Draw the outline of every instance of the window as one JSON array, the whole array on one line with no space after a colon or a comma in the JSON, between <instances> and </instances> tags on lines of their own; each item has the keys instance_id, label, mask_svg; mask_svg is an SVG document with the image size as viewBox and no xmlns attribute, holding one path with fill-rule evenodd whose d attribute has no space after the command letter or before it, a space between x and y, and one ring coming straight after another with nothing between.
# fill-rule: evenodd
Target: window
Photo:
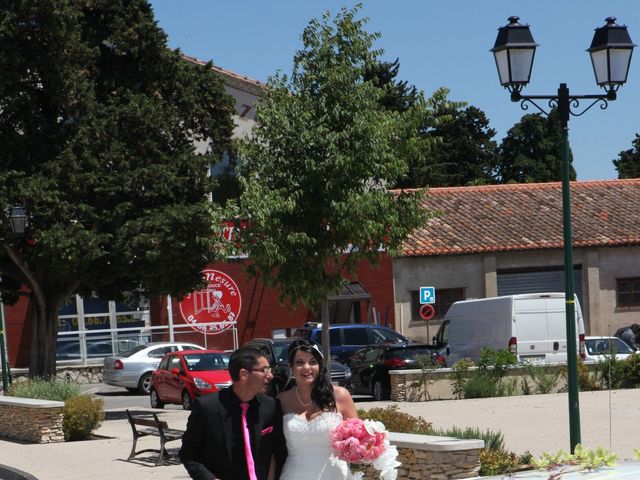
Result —
<instances>
[{"instance_id":1,"label":"window","mask_svg":"<svg viewBox=\"0 0 640 480\"><path fill-rule=\"evenodd\" d=\"M435 310L434 320L442 319L451 305L457 301L465 299L464 293L464 289L460 288L453 288L451 289L436 289L436 301L433 305ZM411 320L422 321L419 312L421 305L419 301L419 291L411 291Z\"/></svg>"},{"instance_id":2,"label":"window","mask_svg":"<svg viewBox=\"0 0 640 480\"><path fill-rule=\"evenodd\" d=\"M345 328L344 331L344 345L367 345L371 343L369 335L368 329L364 328Z\"/></svg>"},{"instance_id":3,"label":"window","mask_svg":"<svg viewBox=\"0 0 640 480\"><path fill-rule=\"evenodd\" d=\"M626 279L618 279L616 291L617 293L617 307L623 307L640 306L640 278L630 278Z\"/></svg>"}]
</instances>

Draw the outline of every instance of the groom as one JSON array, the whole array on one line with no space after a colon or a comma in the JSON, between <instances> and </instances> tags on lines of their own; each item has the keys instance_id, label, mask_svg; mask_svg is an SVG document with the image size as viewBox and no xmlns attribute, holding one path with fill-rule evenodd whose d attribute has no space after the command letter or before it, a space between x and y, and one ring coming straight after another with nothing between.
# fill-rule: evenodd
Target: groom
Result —
<instances>
[{"instance_id":1,"label":"groom","mask_svg":"<svg viewBox=\"0 0 640 480\"><path fill-rule=\"evenodd\" d=\"M230 387L194 400L179 454L181 460L192 479L201 480L219 479L224 480L273 480L278 476L286 455L286 447L282 429L282 412L274 399L264 395L273 377L268 360L259 350L243 346L231 354L228 369L233 382Z\"/></svg>"}]
</instances>

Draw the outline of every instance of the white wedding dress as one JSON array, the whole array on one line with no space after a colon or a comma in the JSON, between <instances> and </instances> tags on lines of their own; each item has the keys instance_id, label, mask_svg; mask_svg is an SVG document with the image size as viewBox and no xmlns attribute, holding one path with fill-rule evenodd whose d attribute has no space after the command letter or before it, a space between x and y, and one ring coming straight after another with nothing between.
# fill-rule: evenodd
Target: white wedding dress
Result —
<instances>
[{"instance_id":1,"label":"white wedding dress","mask_svg":"<svg viewBox=\"0 0 640 480\"><path fill-rule=\"evenodd\" d=\"M330 431L343 420L342 414L338 412L323 412L308 421L305 416L292 413L288 413L283 416L283 428L288 451L288 455L279 480L341 480L351 477L329 460L332 453L330 442ZM346 462L338 461L345 465Z\"/></svg>"}]
</instances>

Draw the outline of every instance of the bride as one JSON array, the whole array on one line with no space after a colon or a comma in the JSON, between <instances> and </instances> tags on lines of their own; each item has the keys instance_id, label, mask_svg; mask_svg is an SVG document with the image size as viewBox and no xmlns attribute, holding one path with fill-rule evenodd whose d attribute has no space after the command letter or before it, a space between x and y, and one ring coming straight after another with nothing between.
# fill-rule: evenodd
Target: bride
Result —
<instances>
[{"instance_id":1,"label":"bride","mask_svg":"<svg viewBox=\"0 0 640 480\"><path fill-rule=\"evenodd\" d=\"M357 417L356 408L349 392L345 388L334 386L329 382L326 369L323 365L323 356L315 345L301 339L291 344L289 351L289 362L295 382L294 387L281 393L278 397L281 403L283 412L283 428L286 440L288 455L279 480L341 480L346 478L344 464L341 468L329 459L332 452L330 442L330 431L344 419Z\"/></svg>"}]
</instances>

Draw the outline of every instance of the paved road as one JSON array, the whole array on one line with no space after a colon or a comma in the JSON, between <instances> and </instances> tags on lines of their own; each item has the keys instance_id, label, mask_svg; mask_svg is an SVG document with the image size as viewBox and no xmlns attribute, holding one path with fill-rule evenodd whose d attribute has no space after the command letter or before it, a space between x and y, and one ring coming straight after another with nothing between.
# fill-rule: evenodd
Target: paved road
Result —
<instances>
[{"instance_id":1,"label":"paved road","mask_svg":"<svg viewBox=\"0 0 640 480\"><path fill-rule=\"evenodd\" d=\"M556 394L504 397L485 399L453 400L410 403L397 403L401 411L422 416L437 428L464 427L477 427L483 430L489 429L503 433L507 449L519 454L528 451L539 457L543 452L555 453L560 449L569 450L568 394ZM620 459L634 459L634 448L640 448L640 442L636 433L640 422L640 389L629 389L612 391L584 392L579 393L582 444L590 450L600 446L618 454ZM379 402L371 405L382 406L393 402Z\"/></svg>"}]
</instances>

